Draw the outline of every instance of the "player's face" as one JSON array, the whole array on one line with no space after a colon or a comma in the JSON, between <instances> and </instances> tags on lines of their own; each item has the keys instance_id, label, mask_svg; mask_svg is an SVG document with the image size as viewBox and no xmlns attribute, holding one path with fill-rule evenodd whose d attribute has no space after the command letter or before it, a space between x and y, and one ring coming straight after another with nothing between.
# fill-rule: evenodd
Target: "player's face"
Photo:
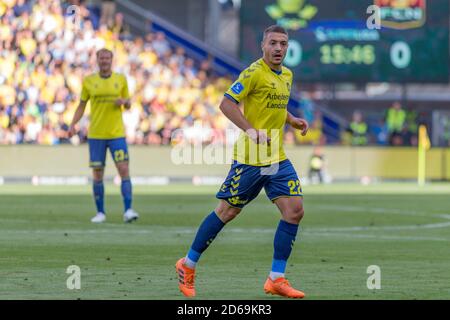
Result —
<instances>
[{"instance_id":1,"label":"player's face","mask_svg":"<svg viewBox=\"0 0 450 320\"><path fill-rule=\"evenodd\" d=\"M271 63L272 65L277 66L281 65L285 57L288 47L288 36L282 33L270 32L272 33L267 34L262 44L262 48L264 55L265 60Z\"/></svg>"},{"instance_id":2,"label":"player's face","mask_svg":"<svg viewBox=\"0 0 450 320\"><path fill-rule=\"evenodd\" d=\"M112 56L109 52L103 51L104 52L100 52L97 57L97 61L99 68L101 72L107 72L111 71L112 65Z\"/></svg>"}]
</instances>

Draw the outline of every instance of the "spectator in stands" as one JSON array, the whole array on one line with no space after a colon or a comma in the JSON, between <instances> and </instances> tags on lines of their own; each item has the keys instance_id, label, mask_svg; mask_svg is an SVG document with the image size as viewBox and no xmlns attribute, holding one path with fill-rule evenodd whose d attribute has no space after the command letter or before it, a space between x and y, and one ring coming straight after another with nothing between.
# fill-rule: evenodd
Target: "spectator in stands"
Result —
<instances>
[{"instance_id":1,"label":"spectator in stands","mask_svg":"<svg viewBox=\"0 0 450 320\"><path fill-rule=\"evenodd\" d=\"M17 18L18 17L25 13L30 14L31 12L31 6L29 2L24 0L18 0L16 4L15 4L13 8L14 14Z\"/></svg>"},{"instance_id":2,"label":"spectator in stands","mask_svg":"<svg viewBox=\"0 0 450 320\"><path fill-rule=\"evenodd\" d=\"M63 113L59 115L58 123L56 127L55 137L56 139L55 143L62 144L66 144L70 143L70 139L68 138L68 134L69 126L65 120Z\"/></svg>"},{"instance_id":3,"label":"spectator in stands","mask_svg":"<svg viewBox=\"0 0 450 320\"><path fill-rule=\"evenodd\" d=\"M352 136L351 143L352 145L356 146L360 146L367 145L368 141L367 133L368 129L367 125L363 120L362 112L358 111L353 112L352 121L350 124L350 128Z\"/></svg>"},{"instance_id":4,"label":"spectator in stands","mask_svg":"<svg viewBox=\"0 0 450 320\"><path fill-rule=\"evenodd\" d=\"M372 131L375 138L375 143L378 145L387 145L388 143L388 132L386 124L384 119L380 118L378 124L372 127Z\"/></svg>"},{"instance_id":5,"label":"spectator in stands","mask_svg":"<svg viewBox=\"0 0 450 320\"><path fill-rule=\"evenodd\" d=\"M411 133L408 129L408 128L405 124L402 130L399 134L401 137L403 147L404 146L409 146L411 145L412 137L413 137Z\"/></svg>"},{"instance_id":6,"label":"spectator in stands","mask_svg":"<svg viewBox=\"0 0 450 320\"><path fill-rule=\"evenodd\" d=\"M386 123L389 136L390 144L394 145L393 141L395 137L396 145L398 145L399 141L399 136L404 126L406 118L406 112L402 108L401 104L399 102L395 102L388 110L386 116Z\"/></svg>"},{"instance_id":7,"label":"spectator in stands","mask_svg":"<svg viewBox=\"0 0 450 320\"><path fill-rule=\"evenodd\" d=\"M0 128L4 130L5 130L9 127L10 123L10 119L8 115L6 113L4 109L0 108Z\"/></svg>"},{"instance_id":8,"label":"spectator in stands","mask_svg":"<svg viewBox=\"0 0 450 320\"><path fill-rule=\"evenodd\" d=\"M116 13L114 17L114 21L111 28L113 33L118 34L120 40L132 40L132 36L131 34L129 25L124 22L124 16L122 13L118 12L119 13Z\"/></svg>"},{"instance_id":9,"label":"spectator in stands","mask_svg":"<svg viewBox=\"0 0 450 320\"><path fill-rule=\"evenodd\" d=\"M417 111L413 108L412 107L408 107L405 114L405 124L409 132L413 135L417 135L418 129L418 115Z\"/></svg>"},{"instance_id":10,"label":"spectator in stands","mask_svg":"<svg viewBox=\"0 0 450 320\"><path fill-rule=\"evenodd\" d=\"M170 46L163 32L157 32L155 38L152 43L152 45L153 49L159 58L161 58L167 54L170 50Z\"/></svg>"},{"instance_id":11,"label":"spectator in stands","mask_svg":"<svg viewBox=\"0 0 450 320\"><path fill-rule=\"evenodd\" d=\"M395 132L390 136L390 145L393 146L405 146L404 137L401 133Z\"/></svg>"},{"instance_id":12,"label":"spectator in stands","mask_svg":"<svg viewBox=\"0 0 450 320\"><path fill-rule=\"evenodd\" d=\"M102 0L100 25L106 25L107 27L112 28L114 20L114 16L116 11L116 4L114 0Z\"/></svg>"},{"instance_id":13,"label":"spectator in stands","mask_svg":"<svg viewBox=\"0 0 450 320\"><path fill-rule=\"evenodd\" d=\"M38 117L33 115L30 115L25 118L26 127L25 136L25 142L27 143L34 144L38 142L38 138L40 133L42 129L42 125L41 118Z\"/></svg>"}]
</instances>

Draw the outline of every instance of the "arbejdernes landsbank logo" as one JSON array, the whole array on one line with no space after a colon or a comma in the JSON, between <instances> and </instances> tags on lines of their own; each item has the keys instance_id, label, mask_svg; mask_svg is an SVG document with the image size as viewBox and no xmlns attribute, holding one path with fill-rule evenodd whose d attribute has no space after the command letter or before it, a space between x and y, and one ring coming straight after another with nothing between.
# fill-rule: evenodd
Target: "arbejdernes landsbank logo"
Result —
<instances>
[{"instance_id":1,"label":"arbejdernes landsbank logo","mask_svg":"<svg viewBox=\"0 0 450 320\"><path fill-rule=\"evenodd\" d=\"M307 27L309 21L316 15L318 10L314 5L306 4L307 0L277 0L276 4L269 5L265 7L266 11L271 18L277 22L277 24L289 30L296 30Z\"/></svg>"}]
</instances>

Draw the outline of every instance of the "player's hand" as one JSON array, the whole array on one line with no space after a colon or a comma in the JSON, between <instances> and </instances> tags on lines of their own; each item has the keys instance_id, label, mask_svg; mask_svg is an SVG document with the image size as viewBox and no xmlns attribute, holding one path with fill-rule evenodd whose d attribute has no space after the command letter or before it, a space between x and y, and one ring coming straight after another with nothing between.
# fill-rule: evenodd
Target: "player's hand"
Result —
<instances>
[{"instance_id":1,"label":"player's hand","mask_svg":"<svg viewBox=\"0 0 450 320\"><path fill-rule=\"evenodd\" d=\"M307 134L309 128L309 124L308 123L305 119L299 118L295 118L291 121L290 125L296 129L301 130L301 135L304 136Z\"/></svg>"},{"instance_id":2,"label":"player's hand","mask_svg":"<svg viewBox=\"0 0 450 320\"><path fill-rule=\"evenodd\" d=\"M257 144L266 144L270 145L270 138L268 137L267 136L264 131L260 130L253 129L249 129L248 131L247 129L247 134L250 138L253 141Z\"/></svg>"},{"instance_id":3,"label":"player's hand","mask_svg":"<svg viewBox=\"0 0 450 320\"><path fill-rule=\"evenodd\" d=\"M126 110L130 109L131 105L129 99L122 99L120 98L116 100L116 105L119 107L121 107L123 104Z\"/></svg>"},{"instance_id":4,"label":"player's hand","mask_svg":"<svg viewBox=\"0 0 450 320\"><path fill-rule=\"evenodd\" d=\"M68 138L70 138L76 134L76 130L74 126L70 126L67 133L68 134Z\"/></svg>"},{"instance_id":5,"label":"player's hand","mask_svg":"<svg viewBox=\"0 0 450 320\"><path fill-rule=\"evenodd\" d=\"M120 107L121 106L126 103L126 99L125 99L120 98L116 100L116 106Z\"/></svg>"}]
</instances>

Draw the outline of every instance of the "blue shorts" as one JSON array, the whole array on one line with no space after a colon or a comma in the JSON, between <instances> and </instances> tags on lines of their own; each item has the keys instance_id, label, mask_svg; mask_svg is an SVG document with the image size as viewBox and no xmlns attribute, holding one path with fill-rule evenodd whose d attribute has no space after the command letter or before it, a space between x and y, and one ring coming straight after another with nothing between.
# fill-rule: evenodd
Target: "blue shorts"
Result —
<instances>
[{"instance_id":1,"label":"blue shorts","mask_svg":"<svg viewBox=\"0 0 450 320\"><path fill-rule=\"evenodd\" d=\"M303 196L301 185L296 172L289 160L285 160L277 164L270 166L263 167L247 165L234 161L227 177L216 196L219 199L223 199L230 205L234 207L242 208L252 200L257 197L263 187L264 187L267 196L272 201L280 197ZM271 169L275 169L272 174L266 172L262 175L263 170Z\"/></svg>"},{"instance_id":2,"label":"blue shorts","mask_svg":"<svg viewBox=\"0 0 450 320\"><path fill-rule=\"evenodd\" d=\"M129 161L129 157L127 145L125 138L118 138L114 139L88 139L90 158L90 167L94 168L105 167L107 149L108 147L110 151L112 157L115 162Z\"/></svg>"}]
</instances>

